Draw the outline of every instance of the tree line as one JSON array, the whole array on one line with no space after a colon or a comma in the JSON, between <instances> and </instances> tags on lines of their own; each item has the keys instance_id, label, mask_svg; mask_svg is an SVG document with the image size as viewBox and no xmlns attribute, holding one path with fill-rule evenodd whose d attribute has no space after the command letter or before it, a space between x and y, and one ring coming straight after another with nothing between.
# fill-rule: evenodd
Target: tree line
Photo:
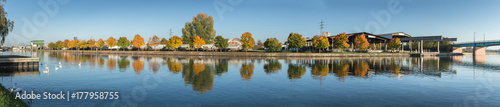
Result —
<instances>
[{"instance_id":1,"label":"tree line","mask_svg":"<svg viewBox=\"0 0 500 107\"><path fill-rule=\"evenodd\" d=\"M52 42L47 45L51 49L84 49L97 50L101 49L105 46L109 49L118 49L116 50L126 49L133 46L133 49L142 50L148 49L157 50L159 45L165 46L161 49L176 50L184 44L189 44L189 48L199 49L206 44L213 44L221 51L229 46L228 39L216 34L216 31L213 27L214 22L213 17L205 14L199 14L194 16L192 22L186 22L184 28L182 28L182 37L174 36L167 39L165 38L160 38L155 35L149 39L146 44L143 37L139 34L135 35L133 39L129 41L127 37L119 37L117 41L115 37L110 37L104 41L101 37L96 42L94 39L84 40L60 40L54 43ZM306 45L306 40L300 33L290 33L286 42L282 43L275 38L267 38L264 43L258 41L257 46L260 47L265 47L269 52L277 51L281 51L283 44L287 45L289 49L293 49L297 52ZM311 46L318 50L320 52L331 46L336 49L344 50L350 47L348 36L344 32L334 37L331 45L328 39L329 37L316 35L311 39L312 43ZM245 32L240 36L242 50L246 52L256 46L255 42L250 32ZM357 36L354 41L355 48L359 50L366 50L370 45L365 36ZM400 47L400 42L398 38L395 38L390 41L388 47L392 49Z\"/></svg>"}]
</instances>

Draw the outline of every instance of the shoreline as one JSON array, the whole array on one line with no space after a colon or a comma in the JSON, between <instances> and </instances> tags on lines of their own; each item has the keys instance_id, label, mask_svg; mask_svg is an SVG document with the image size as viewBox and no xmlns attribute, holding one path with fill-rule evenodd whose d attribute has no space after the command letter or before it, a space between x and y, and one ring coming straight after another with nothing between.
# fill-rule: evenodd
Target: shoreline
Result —
<instances>
[{"instance_id":1,"label":"shoreline","mask_svg":"<svg viewBox=\"0 0 500 107\"><path fill-rule=\"evenodd\" d=\"M283 53L279 52L273 53L248 52L221 52L189 51L106 51L108 50L100 51L78 50L38 50L36 51L43 52L52 52L69 53L92 54L116 54L139 55L157 55L180 56L211 56L222 57L220 56L227 57L410 57L410 53Z\"/></svg>"}]
</instances>

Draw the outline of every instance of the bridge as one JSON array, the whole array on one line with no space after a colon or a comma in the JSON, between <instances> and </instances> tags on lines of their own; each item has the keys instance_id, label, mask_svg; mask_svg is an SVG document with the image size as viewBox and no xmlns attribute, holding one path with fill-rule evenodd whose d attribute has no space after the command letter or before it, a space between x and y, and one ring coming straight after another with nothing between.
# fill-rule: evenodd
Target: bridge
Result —
<instances>
[{"instance_id":1,"label":"bridge","mask_svg":"<svg viewBox=\"0 0 500 107\"><path fill-rule=\"evenodd\" d=\"M500 45L500 40L491 40L487 41L480 41L470 42L456 43L452 45L453 47L453 53L462 53L462 48L460 47L473 47L473 55L476 56L484 56L486 52L485 48L489 46L495 46Z\"/></svg>"}]
</instances>

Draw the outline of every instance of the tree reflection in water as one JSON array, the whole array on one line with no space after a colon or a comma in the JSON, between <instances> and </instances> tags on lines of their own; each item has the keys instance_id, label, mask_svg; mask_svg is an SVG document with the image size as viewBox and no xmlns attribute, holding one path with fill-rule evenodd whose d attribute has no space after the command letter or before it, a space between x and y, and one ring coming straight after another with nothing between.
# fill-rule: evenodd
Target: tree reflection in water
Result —
<instances>
[{"instance_id":1,"label":"tree reflection in water","mask_svg":"<svg viewBox=\"0 0 500 107\"><path fill-rule=\"evenodd\" d=\"M98 68L102 68L104 64L104 59L101 57L97 57L97 61L96 61L98 66L100 67Z\"/></svg>"},{"instance_id":2,"label":"tree reflection in water","mask_svg":"<svg viewBox=\"0 0 500 107\"><path fill-rule=\"evenodd\" d=\"M144 62L138 59L137 59L132 63L133 69L134 67L134 72L137 74L141 74L141 72L144 68Z\"/></svg>"},{"instance_id":3,"label":"tree reflection in water","mask_svg":"<svg viewBox=\"0 0 500 107\"><path fill-rule=\"evenodd\" d=\"M129 67L130 63L131 62L127 59L125 58L120 58L118 61L118 67L120 71L121 72L125 72L128 67Z\"/></svg>"},{"instance_id":4,"label":"tree reflection in water","mask_svg":"<svg viewBox=\"0 0 500 107\"><path fill-rule=\"evenodd\" d=\"M228 61L223 59L219 59L218 64L217 62L215 66L216 70L216 74L219 76L220 76L224 73L228 72Z\"/></svg>"},{"instance_id":5,"label":"tree reflection in water","mask_svg":"<svg viewBox=\"0 0 500 107\"><path fill-rule=\"evenodd\" d=\"M359 60L361 61L357 61L354 66L354 75L357 76L361 78L365 78L366 74L367 75L369 68L369 66L367 62L363 60Z\"/></svg>"},{"instance_id":6,"label":"tree reflection in water","mask_svg":"<svg viewBox=\"0 0 500 107\"><path fill-rule=\"evenodd\" d=\"M151 60L148 62L149 66L148 66L150 73L152 71L155 75L159 70L161 66L159 63L153 60Z\"/></svg>"},{"instance_id":7,"label":"tree reflection in water","mask_svg":"<svg viewBox=\"0 0 500 107\"><path fill-rule=\"evenodd\" d=\"M271 60L265 61L268 62L268 63L264 65L264 67L266 74L273 74L277 73L277 71L281 70L282 66L281 68L281 65L278 60L273 59Z\"/></svg>"},{"instance_id":8,"label":"tree reflection in water","mask_svg":"<svg viewBox=\"0 0 500 107\"><path fill-rule=\"evenodd\" d=\"M190 59L188 64L183 65L182 74L183 79L184 77L185 84L190 84L192 85L192 89L199 92L200 94L204 94L208 92L208 90L212 90L213 86L214 77L215 73L214 72L214 68L210 66L204 64L198 63L193 63L195 62L191 59Z\"/></svg>"},{"instance_id":9,"label":"tree reflection in water","mask_svg":"<svg viewBox=\"0 0 500 107\"><path fill-rule=\"evenodd\" d=\"M173 73L174 74L176 74L180 72L182 68L182 64L178 62L174 62L169 58L168 57L167 62L169 71Z\"/></svg>"},{"instance_id":10,"label":"tree reflection in water","mask_svg":"<svg viewBox=\"0 0 500 107\"><path fill-rule=\"evenodd\" d=\"M114 70L116 67L116 60L114 59L108 58L106 65L110 71Z\"/></svg>"},{"instance_id":11,"label":"tree reflection in water","mask_svg":"<svg viewBox=\"0 0 500 107\"><path fill-rule=\"evenodd\" d=\"M349 69L349 64L343 61L339 61L341 62L334 62L333 64L333 68L332 73L334 73L337 78L338 76L338 80L344 82L346 77L347 75L348 77Z\"/></svg>"},{"instance_id":12,"label":"tree reflection in water","mask_svg":"<svg viewBox=\"0 0 500 107\"><path fill-rule=\"evenodd\" d=\"M240 74L242 78L242 80L250 80L252 76L254 67L254 65L255 64L251 63L246 62L248 63L243 63L241 68L240 70Z\"/></svg>"},{"instance_id":13,"label":"tree reflection in water","mask_svg":"<svg viewBox=\"0 0 500 107\"><path fill-rule=\"evenodd\" d=\"M313 66L311 70L311 73L313 77L313 79L319 79L321 80L325 78L322 78L328 75L328 71L329 71L328 65L321 61L314 61L316 62Z\"/></svg>"},{"instance_id":14,"label":"tree reflection in water","mask_svg":"<svg viewBox=\"0 0 500 107\"><path fill-rule=\"evenodd\" d=\"M301 79L301 78L306 72L306 66L297 64L289 64L288 68L287 72L288 70L288 77L290 80L294 80Z\"/></svg>"}]
</instances>

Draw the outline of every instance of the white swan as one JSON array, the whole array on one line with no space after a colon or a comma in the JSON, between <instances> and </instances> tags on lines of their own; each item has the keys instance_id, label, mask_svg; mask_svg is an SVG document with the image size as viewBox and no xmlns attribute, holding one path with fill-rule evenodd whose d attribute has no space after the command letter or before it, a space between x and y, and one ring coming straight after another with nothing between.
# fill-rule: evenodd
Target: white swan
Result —
<instances>
[{"instance_id":1,"label":"white swan","mask_svg":"<svg viewBox=\"0 0 500 107\"><path fill-rule=\"evenodd\" d=\"M48 68L47 70L44 70L43 73L45 74L49 73L49 72Z\"/></svg>"}]
</instances>

